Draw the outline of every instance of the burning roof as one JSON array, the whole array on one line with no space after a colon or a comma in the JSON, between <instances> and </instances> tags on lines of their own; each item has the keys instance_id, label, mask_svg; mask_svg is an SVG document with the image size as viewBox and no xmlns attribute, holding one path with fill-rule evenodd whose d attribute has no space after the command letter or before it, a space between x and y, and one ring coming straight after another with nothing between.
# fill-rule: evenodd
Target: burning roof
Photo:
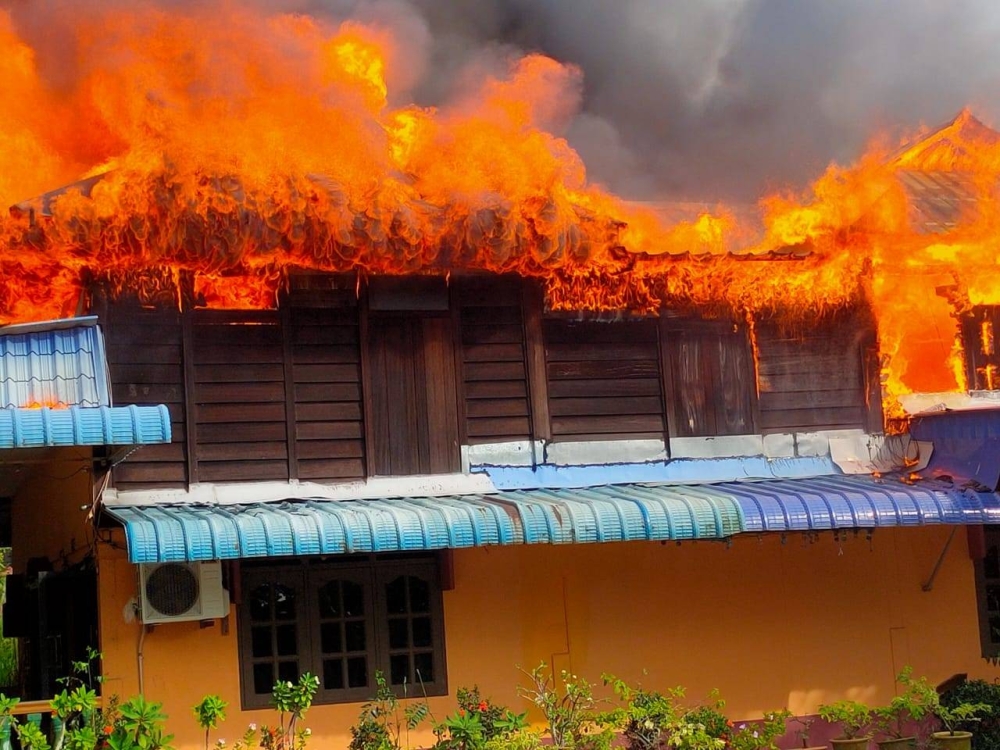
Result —
<instances>
[{"instance_id":1,"label":"burning roof","mask_svg":"<svg viewBox=\"0 0 1000 750\"><path fill-rule=\"evenodd\" d=\"M850 168L831 166L806 195L772 195L752 207L629 203L588 182L584 164L561 135L579 105L580 70L538 54L513 59L504 74L481 75L444 107L427 109L407 103L411 81L396 41L383 29L350 21L336 26L308 16L213 8L184 13L143 6L79 20L76 76L57 85L40 72L47 50L33 50L22 41L8 16L0 13L0 54L12 94L0 106L0 200L16 206L0 223L0 321L53 318L76 309L85 277L101 274L115 286L141 285L143 276L174 278L189 272L205 305L225 307L271 306L289 268L367 274L481 272L515 273L540 279L552 308L652 311L665 306L806 319L866 298L876 311L890 392L954 389L963 385L954 362L955 306L998 300L995 186L1000 170L1000 137L965 111L946 126L897 151L874 148Z\"/></svg>"}]
</instances>

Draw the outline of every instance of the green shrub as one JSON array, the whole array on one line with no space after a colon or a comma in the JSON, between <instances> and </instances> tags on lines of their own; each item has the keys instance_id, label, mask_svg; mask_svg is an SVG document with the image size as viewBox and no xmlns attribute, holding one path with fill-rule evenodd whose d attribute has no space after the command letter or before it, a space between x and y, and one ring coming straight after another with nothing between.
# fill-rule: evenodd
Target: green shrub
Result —
<instances>
[{"instance_id":1,"label":"green shrub","mask_svg":"<svg viewBox=\"0 0 1000 750\"><path fill-rule=\"evenodd\" d=\"M973 750L1000 750L1000 684L979 680L971 680L960 684L942 695L941 702L946 707L953 708L961 704L978 703L989 705L992 710L982 716L980 720L957 725L959 730L973 732Z\"/></svg>"}]
</instances>

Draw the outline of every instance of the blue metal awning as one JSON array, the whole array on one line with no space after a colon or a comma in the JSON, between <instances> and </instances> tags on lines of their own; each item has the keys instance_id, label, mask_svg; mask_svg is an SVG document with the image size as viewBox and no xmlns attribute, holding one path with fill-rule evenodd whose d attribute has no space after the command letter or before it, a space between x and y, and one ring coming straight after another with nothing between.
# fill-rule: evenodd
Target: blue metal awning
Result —
<instances>
[{"instance_id":1,"label":"blue metal awning","mask_svg":"<svg viewBox=\"0 0 1000 750\"><path fill-rule=\"evenodd\" d=\"M878 479L867 476L829 476L800 480L785 480L721 484L702 487L701 491L736 501L741 508L745 532L777 531L817 531L821 530L938 524L1000 524L1000 497L995 493L976 492L942 482L926 481L907 483L893 479Z\"/></svg>"},{"instance_id":2,"label":"blue metal awning","mask_svg":"<svg viewBox=\"0 0 1000 750\"><path fill-rule=\"evenodd\" d=\"M775 480L699 485L620 484L588 488L511 490L496 493L366 500L312 500L240 505L162 505L106 506L106 512L125 526L130 561L138 563L256 557L426 550L516 544L553 544L644 540L722 539L744 532L797 531L915 525L1000 523L1000 497L991 493L977 493L937 483L908 484L893 480L841 476L794 480Z\"/></svg>"},{"instance_id":3,"label":"blue metal awning","mask_svg":"<svg viewBox=\"0 0 1000 750\"><path fill-rule=\"evenodd\" d=\"M171 442L170 416L166 406L130 406L118 407L99 406L93 407L74 406L67 408L12 408L0 409L0 449L113 445L145 445Z\"/></svg>"},{"instance_id":4,"label":"blue metal awning","mask_svg":"<svg viewBox=\"0 0 1000 750\"><path fill-rule=\"evenodd\" d=\"M324 500L238 505L106 506L105 511L125 525L130 560L136 563L252 557L426 550L496 545L725 538L741 531L740 512L735 501L701 496L693 488L620 485L570 491L558 490L511 491L492 494L346 501Z\"/></svg>"}]
</instances>

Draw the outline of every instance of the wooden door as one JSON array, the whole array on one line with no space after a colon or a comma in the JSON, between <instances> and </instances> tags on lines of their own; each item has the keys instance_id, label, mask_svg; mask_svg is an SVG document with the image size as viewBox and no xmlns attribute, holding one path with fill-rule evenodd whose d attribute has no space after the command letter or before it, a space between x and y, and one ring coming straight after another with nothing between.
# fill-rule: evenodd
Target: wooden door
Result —
<instances>
[{"instance_id":1,"label":"wooden door","mask_svg":"<svg viewBox=\"0 0 1000 750\"><path fill-rule=\"evenodd\" d=\"M451 317L415 316L372 316L368 325L370 414L373 444L370 448L375 475L404 475L460 472L461 465L453 335Z\"/></svg>"}]
</instances>

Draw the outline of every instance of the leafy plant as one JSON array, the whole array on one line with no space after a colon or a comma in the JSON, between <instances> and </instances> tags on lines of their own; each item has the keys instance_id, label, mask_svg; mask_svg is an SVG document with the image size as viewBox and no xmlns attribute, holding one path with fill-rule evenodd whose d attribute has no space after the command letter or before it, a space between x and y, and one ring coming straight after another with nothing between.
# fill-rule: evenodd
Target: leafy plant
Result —
<instances>
[{"instance_id":1,"label":"leafy plant","mask_svg":"<svg viewBox=\"0 0 1000 750\"><path fill-rule=\"evenodd\" d=\"M0 730L2 730L5 736L9 736L11 726L13 721L12 712L20 702L20 698L8 697L4 694L0 692Z\"/></svg>"},{"instance_id":2,"label":"leafy plant","mask_svg":"<svg viewBox=\"0 0 1000 750\"><path fill-rule=\"evenodd\" d=\"M713 692L708 698L713 702L689 710L685 715L685 721L703 725L705 734L712 738L719 739L728 744L733 728L732 722L727 719L722 710L725 706L725 702L718 697L717 693Z\"/></svg>"},{"instance_id":3,"label":"leafy plant","mask_svg":"<svg viewBox=\"0 0 1000 750\"><path fill-rule=\"evenodd\" d=\"M516 714L507 707L493 703L489 698L483 698L477 686L470 688L460 687L457 691L456 695L459 708L468 714L477 716L483 728L483 737L486 742L501 736L519 731L527 727L526 713Z\"/></svg>"},{"instance_id":4,"label":"leafy plant","mask_svg":"<svg viewBox=\"0 0 1000 750\"><path fill-rule=\"evenodd\" d=\"M233 743L232 750L249 750L256 744L257 736L257 724L251 723L240 738ZM216 745L221 748L224 747L224 740L219 740Z\"/></svg>"},{"instance_id":5,"label":"leafy plant","mask_svg":"<svg viewBox=\"0 0 1000 750\"><path fill-rule=\"evenodd\" d=\"M776 740L785 734L787 720L792 714L786 710L765 713L760 721L743 723L734 729L730 737L729 746L733 750L776 750Z\"/></svg>"},{"instance_id":6,"label":"leafy plant","mask_svg":"<svg viewBox=\"0 0 1000 750\"><path fill-rule=\"evenodd\" d=\"M350 729L352 738L348 750L399 750L401 746L401 739L404 728L410 730L415 728L426 719L432 718L426 701L412 704L401 711L399 701L380 670L375 672L376 690L374 697L362 706L357 723Z\"/></svg>"},{"instance_id":7,"label":"leafy plant","mask_svg":"<svg viewBox=\"0 0 1000 750\"><path fill-rule=\"evenodd\" d=\"M974 731L972 741L973 750L1000 750L1000 684L983 680L967 680L950 689L941 696L940 705L945 708L952 709L964 704L986 705L990 708L974 721L957 721L954 725L954 731Z\"/></svg>"},{"instance_id":8,"label":"leafy plant","mask_svg":"<svg viewBox=\"0 0 1000 750\"><path fill-rule=\"evenodd\" d=\"M605 674L604 683L611 686L621 705L605 714L603 718L620 731L629 750L655 750L662 747L671 747L680 750L720 750L728 744L731 726L721 711L725 704L715 692L710 695L711 703L688 709L680 704L686 693L682 687L672 688L665 693L631 686L619 679Z\"/></svg>"},{"instance_id":9,"label":"leafy plant","mask_svg":"<svg viewBox=\"0 0 1000 750\"><path fill-rule=\"evenodd\" d=\"M907 730L907 722L919 722L932 713L939 701L937 692L924 677L917 679L912 676L913 669L907 665L896 678L896 682L904 688L903 692L896 696L886 705L874 709L874 724L876 729L892 739L901 739Z\"/></svg>"},{"instance_id":10,"label":"leafy plant","mask_svg":"<svg viewBox=\"0 0 1000 750\"><path fill-rule=\"evenodd\" d=\"M279 715L279 725L273 728L266 726L261 727L260 742L261 750L303 750L311 733L308 728L300 729L296 726L311 706L316 692L319 687L319 678L307 672L301 675L297 683L286 681L275 682L272 692L272 705Z\"/></svg>"},{"instance_id":11,"label":"leafy plant","mask_svg":"<svg viewBox=\"0 0 1000 750\"><path fill-rule=\"evenodd\" d=\"M480 750L485 742L483 726L478 713L468 713L460 708L459 711L447 717L435 730L438 735L438 741L435 746L447 750Z\"/></svg>"},{"instance_id":12,"label":"leafy plant","mask_svg":"<svg viewBox=\"0 0 1000 750\"><path fill-rule=\"evenodd\" d=\"M801 727L796 733L800 741L802 748L808 748L811 729L816 720L815 716L796 717L794 716L790 719Z\"/></svg>"},{"instance_id":13,"label":"leafy plant","mask_svg":"<svg viewBox=\"0 0 1000 750\"><path fill-rule=\"evenodd\" d=\"M509 733L502 734L493 739L487 741L484 746L484 750L539 750L543 744L541 735L537 732L526 727Z\"/></svg>"},{"instance_id":14,"label":"leafy plant","mask_svg":"<svg viewBox=\"0 0 1000 750\"><path fill-rule=\"evenodd\" d=\"M97 745L97 735L96 726L100 717L97 707L96 692L81 684L71 691L65 689L52 700L53 716L59 720L53 724L57 727L53 750L61 750L64 746L70 750L91 750Z\"/></svg>"},{"instance_id":15,"label":"leafy plant","mask_svg":"<svg viewBox=\"0 0 1000 750\"><path fill-rule=\"evenodd\" d=\"M972 722L979 721L979 714L992 712L992 707L985 703L961 703L951 707L942 705L939 701L933 709L933 713L941 722L947 732L953 736L962 724Z\"/></svg>"},{"instance_id":16,"label":"leafy plant","mask_svg":"<svg viewBox=\"0 0 1000 750\"><path fill-rule=\"evenodd\" d=\"M866 705L860 702L851 700L843 700L834 703L819 705L818 712L821 718L830 723L838 723L841 727L843 739L857 739L871 726L873 718L871 709Z\"/></svg>"},{"instance_id":17,"label":"leafy plant","mask_svg":"<svg viewBox=\"0 0 1000 750\"><path fill-rule=\"evenodd\" d=\"M602 676L603 684L611 686L621 705L602 715L602 719L620 731L628 747L632 750L650 750L660 747L664 740L664 735L677 723L679 711L675 703L678 698L683 697L684 691L680 688L674 689L665 694L640 688L633 688L624 681L611 675L606 674Z\"/></svg>"},{"instance_id":18,"label":"leafy plant","mask_svg":"<svg viewBox=\"0 0 1000 750\"><path fill-rule=\"evenodd\" d=\"M610 727L602 726L595 712L597 702L594 698L591 685L583 679L564 671L560 674L561 689L557 686L555 677L547 671L547 665L543 662L527 674L531 683L528 687L519 687L519 694L530 701L541 711L546 723L546 730L552 741L553 746L560 749L571 748L582 750L603 750L610 747L613 735Z\"/></svg>"},{"instance_id":19,"label":"leafy plant","mask_svg":"<svg viewBox=\"0 0 1000 750\"><path fill-rule=\"evenodd\" d=\"M459 708L457 712L447 717L433 728L437 739L435 747L444 750L482 750L490 743L505 737L509 740L527 728L526 714L517 714L482 697L477 686L472 688L459 688L457 695Z\"/></svg>"},{"instance_id":20,"label":"leafy plant","mask_svg":"<svg viewBox=\"0 0 1000 750\"><path fill-rule=\"evenodd\" d=\"M14 725L17 736L21 746L22 750L50 750L50 746L46 737L38 725L32 722L23 722Z\"/></svg>"},{"instance_id":21,"label":"leafy plant","mask_svg":"<svg viewBox=\"0 0 1000 750\"><path fill-rule=\"evenodd\" d=\"M199 726L205 733L205 750L209 750L210 744L210 731L217 728L218 724L226 718L225 710L228 704L217 695L207 695L192 708Z\"/></svg>"},{"instance_id":22,"label":"leafy plant","mask_svg":"<svg viewBox=\"0 0 1000 750\"><path fill-rule=\"evenodd\" d=\"M121 704L118 709L118 717L114 723L107 741L112 750L167 750L174 736L164 733L164 723L167 717L162 711L162 704L146 700L144 696L139 695Z\"/></svg>"}]
</instances>

